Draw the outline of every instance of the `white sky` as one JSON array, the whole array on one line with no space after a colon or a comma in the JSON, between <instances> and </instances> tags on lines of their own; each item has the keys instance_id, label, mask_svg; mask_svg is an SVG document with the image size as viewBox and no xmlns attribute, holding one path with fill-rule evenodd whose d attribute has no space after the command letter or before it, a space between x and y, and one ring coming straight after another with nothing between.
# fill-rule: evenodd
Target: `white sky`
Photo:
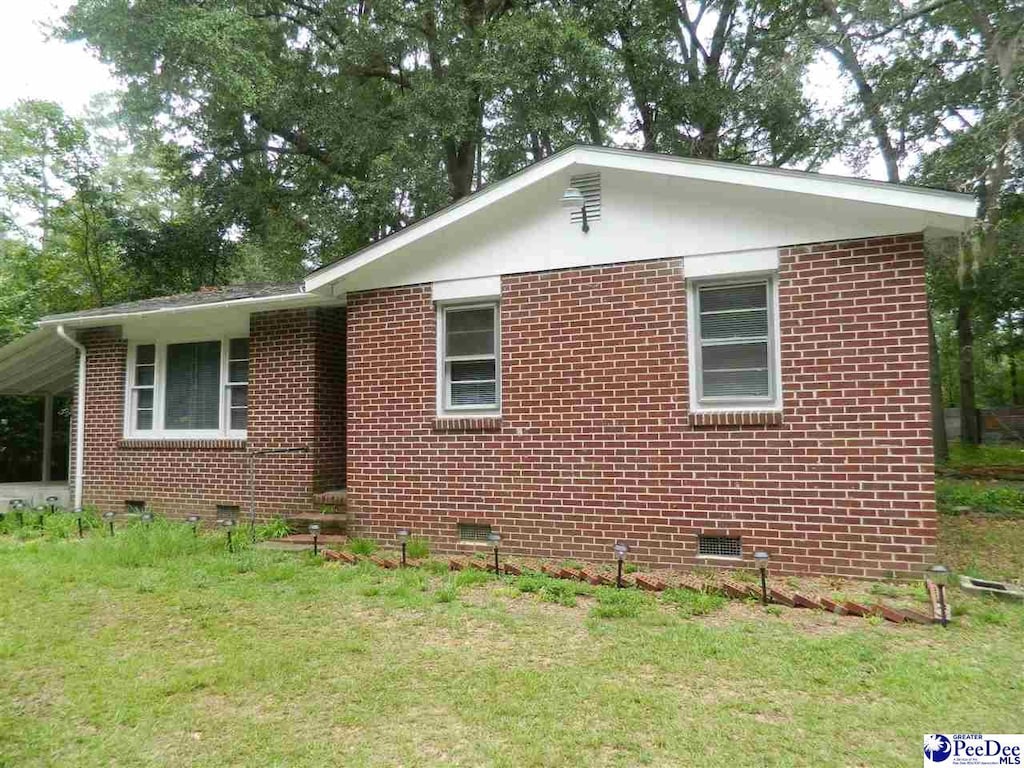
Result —
<instances>
[{"instance_id":1,"label":"white sky","mask_svg":"<svg viewBox=\"0 0 1024 768\"><path fill-rule=\"evenodd\" d=\"M46 23L58 20L71 4L72 0L0 0L0 108L5 108L22 98L56 101L70 114L81 115L93 95L118 88L108 67L101 63L81 45L73 45L57 40L47 40Z\"/></svg>"},{"instance_id":2,"label":"white sky","mask_svg":"<svg viewBox=\"0 0 1024 768\"><path fill-rule=\"evenodd\" d=\"M71 44L49 38L45 26L59 19L74 0L0 0L0 108L9 107L19 99L30 98L57 102L71 115L81 115L94 95L118 89L118 85L109 68L100 62L82 44ZM810 74L814 96L826 104L842 98L842 87L835 67L822 61L813 67ZM828 173L851 175L850 169L839 159L832 159L822 170ZM876 156L866 171L873 178L884 179L884 166Z\"/></svg>"}]
</instances>

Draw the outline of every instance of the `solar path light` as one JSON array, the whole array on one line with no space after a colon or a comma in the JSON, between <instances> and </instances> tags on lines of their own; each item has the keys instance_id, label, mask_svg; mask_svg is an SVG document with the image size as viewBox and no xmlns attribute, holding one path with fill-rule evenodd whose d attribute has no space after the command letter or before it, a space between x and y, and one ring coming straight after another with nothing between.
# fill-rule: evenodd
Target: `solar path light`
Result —
<instances>
[{"instance_id":1,"label":"solar path light","mask_svg":"<svg viewBox=\"0 0 1024 768\"><path fill-rule=\"evenodd\" d=\"M318 556L318 538L322 527L318 524L314 523L309 525L309 532L313 539L313 554Z\"/></svg>"},{"instance_id":2,"label":"solar path light","mask_svg":"<svg viewBox=\"0 0 1024 768\"><path fill-rule=\"evenodd\" d=\"M199 515L192 514L186 518L187 522L192 526L193 532L196 537L199 533L199 526L201 519Z\"/></svg>"},{"instance_id":3,"label":"solar path light","mask_svg":"<svg viewBox=\"0 0 1024 768\"><path fill-rule=\"evenodd\" d=\"M754 552L754 557L756 565L760 573L761 588L762 596L762 604L768 604L767 577L767 571L769 559L769 553L762 551Z\"/></svg>"},{"instance_id":4,"label":"solar path light","mask_svg":"<svg viewBox=\"0 0 1024 768\"><path fill-rule=\"evenodd\" d=\"M115 513L111 511L103 513L103 518L107 521L109 529L110 536L113 537L114 535L114 523Z\"/></svg>"},{"instance_id":5,"label":"solar path light","mask_svg":"<svg viewBox=\"0 0 1024 768\"><path fill-rule=\"evenodd\" d=\"M949 576L949 570L945 565L937 564L930 567L926 573L926 580L934 584L937 588L939 600L940 616L941 623L944 628L948 627L947 610L945 596L945 589Z\"/></svg>"},{"instance_id":6,"label":"solar path light","mask_svg":"<svg viewBox=\"0 0 1024 768\"><path fill-rule=\"evenodd\" d=\"M233 530L236 525L236 520L229 518L225 518L218 520L218 524L222 526L226 531L227 544L229 552L233 552L233 541L232 534Z\"/></svg>"},{"instance_id":7,"label":"solar path light","mask_svg":"<svg viewBox=\"0 0 1024 768\"><path fill-rule=\"evenodd\" d=\"M614 544L613 549L617 562L617 571L616 584L617 588L621 589L623 585L623 580L622 582L624 562L629 550L629 545L621 541Z\"/></svg>"},{"instance_id":8,"label":"solar path light","mask_svg":"<svg viewBox=\"0 0 1024 768\"><path fill-rule=\"evenodd\" d=\"M499 564L499 548L501 537L499 533L492 531L487 533L487 541L493 546L495 571L496 575L500 575Z\"/></svg>"},{"instance_id":9,"label":"solar path light","mask_svg":"<svg viewBox=\"0 0 1024 768\"><path fill-rule=\"evenodd\" d=\"M50 495L45 500L49 507L50 513L54 514L57 506L60 500L58 496Z\"/></svg>"},{"instance_id":10,"label":"solar path light","mask_svg":"<svg viewBox=\"0 0 1024 768\"><path fill-rule=\"evenodd\" d=\"M23 526L24 519L24 515L23 511L25 506L24 500L20 499L11 499L8 506L13 510L19 527Z\"/></svg>"},{"instance_id":11,"label":"solar path light","mask_svg":"<svg viewBox=\"0 0 1024 768\"><path fill-rule=\"evenodd\" d=\"M406 566L407 560L406 552L407 548L407 542L410 534L407 529L402 528L397 531L397 538L399 539L401 546L401 564L403 568Z\"/></svg>"}]
</instances>

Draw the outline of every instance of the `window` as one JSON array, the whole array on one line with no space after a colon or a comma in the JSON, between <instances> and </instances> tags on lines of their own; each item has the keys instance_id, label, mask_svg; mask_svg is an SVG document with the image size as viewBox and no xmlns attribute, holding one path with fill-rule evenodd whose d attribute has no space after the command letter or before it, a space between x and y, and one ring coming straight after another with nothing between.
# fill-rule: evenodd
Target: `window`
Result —
<instances>
[{"instance_id":1,"label":"window","mask_svg":"<svg viewBox=\"0 0 1024 768\"><path fill-rule=\"evenodd\" d=\"M696 283L691 292L691 304L694 320L693 346L694 374L690 384L695 394L695 404L698 408L725 410L780 407L777 341L777 316L775 310L774 280L763 279L755 282Z\"/></svg>"},{"instance_id":2,"label":"window","mask_svg":"<svg viewBox=\"0 0 1024 768\"><path fill-rule=\"evenodd\" d=\"M139 345L136 349L133 384L131 392L132 413L133 417L132 430L145 431L152 430L154 421L155 352L155 345Z\"/></svg>"},{"instance_id":3,"label":"window","mask_svg":"<svg viewBox=\"0 0 1024 768\"><path fill-rule=\"evenodd\" d=\"M498 411L500 404L500 368L498 356L499 341L497 304L443 307L439 309L439 410L443 412L463 412Z\"/></svg>"},{"instance_id":4,"label":"window","mask_svg":"<svg viewBox=\"0 0 1024 768\"><path fill-rule=\"evenodd\" d=\"M244 437L247 423L248 379L248 338L180 343L142 343L133 345L129 354L125 436L153 438L189 438Z\"/></svg>"},{"instance_id":5,"label":"window","mask_svg":"<svg viewBox=\"0 0 1024 768\"><path fill-rule=\"evenodd\" d=\"M231 340L229 346L227 389L227 396L229 411L229 424L231 430L244 431L247 427L248 384L249 342L247 338Z\"/></svg>"}]
</instances>

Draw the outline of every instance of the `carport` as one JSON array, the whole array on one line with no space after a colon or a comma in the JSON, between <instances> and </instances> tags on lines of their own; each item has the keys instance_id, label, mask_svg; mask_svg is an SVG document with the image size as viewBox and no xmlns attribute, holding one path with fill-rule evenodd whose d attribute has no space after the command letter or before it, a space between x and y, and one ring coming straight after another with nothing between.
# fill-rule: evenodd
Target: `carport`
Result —
<instances>
[{"instance_id":1,"label":"carport","mask_svg":"<svg viewBox=\"0 0 1024 768\"><path fill-rule=\"evenodd\" d=\"M30 504L41 504L48 496L57 496L63 505L69 506L70 500L68 477L71 473L55 472L54 465L61 466L61 456L55 455L55 451L63 456L63 465L67 465L69 439L55 439L55 427L62 420L58 418L57 408L60 398L72 396L76 377L77 353L74 347L59 336L53 328L41 328L33 331L0 349L0 397L40 398L41 404L40 429L42 434L41 451L36 470L30 471L29 476L13 482L0 482L0 510L6 510L11 499L21 499ZM16 458L21 446L16 442L10 445L0 443L0 452L8 452L8 457Z\"/></svg>"}]
</instances>

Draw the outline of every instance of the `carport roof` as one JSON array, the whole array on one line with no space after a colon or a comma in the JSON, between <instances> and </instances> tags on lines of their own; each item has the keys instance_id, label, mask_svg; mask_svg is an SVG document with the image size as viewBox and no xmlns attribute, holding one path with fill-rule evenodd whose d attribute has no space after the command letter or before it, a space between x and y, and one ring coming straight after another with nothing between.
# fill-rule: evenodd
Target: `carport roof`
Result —
<instances>
[{"instance_id":1,"label":"carport roof","mask_svg":"<svg viewBox=\"0 0 1024 768\"><path fill-rule=\"evenodd\" d=\"M66 393L75 385L77 353L72 346L58 336L53 328L38 328L0 349L0 395L41 395Z\"/></svg>"}]
</instances>

